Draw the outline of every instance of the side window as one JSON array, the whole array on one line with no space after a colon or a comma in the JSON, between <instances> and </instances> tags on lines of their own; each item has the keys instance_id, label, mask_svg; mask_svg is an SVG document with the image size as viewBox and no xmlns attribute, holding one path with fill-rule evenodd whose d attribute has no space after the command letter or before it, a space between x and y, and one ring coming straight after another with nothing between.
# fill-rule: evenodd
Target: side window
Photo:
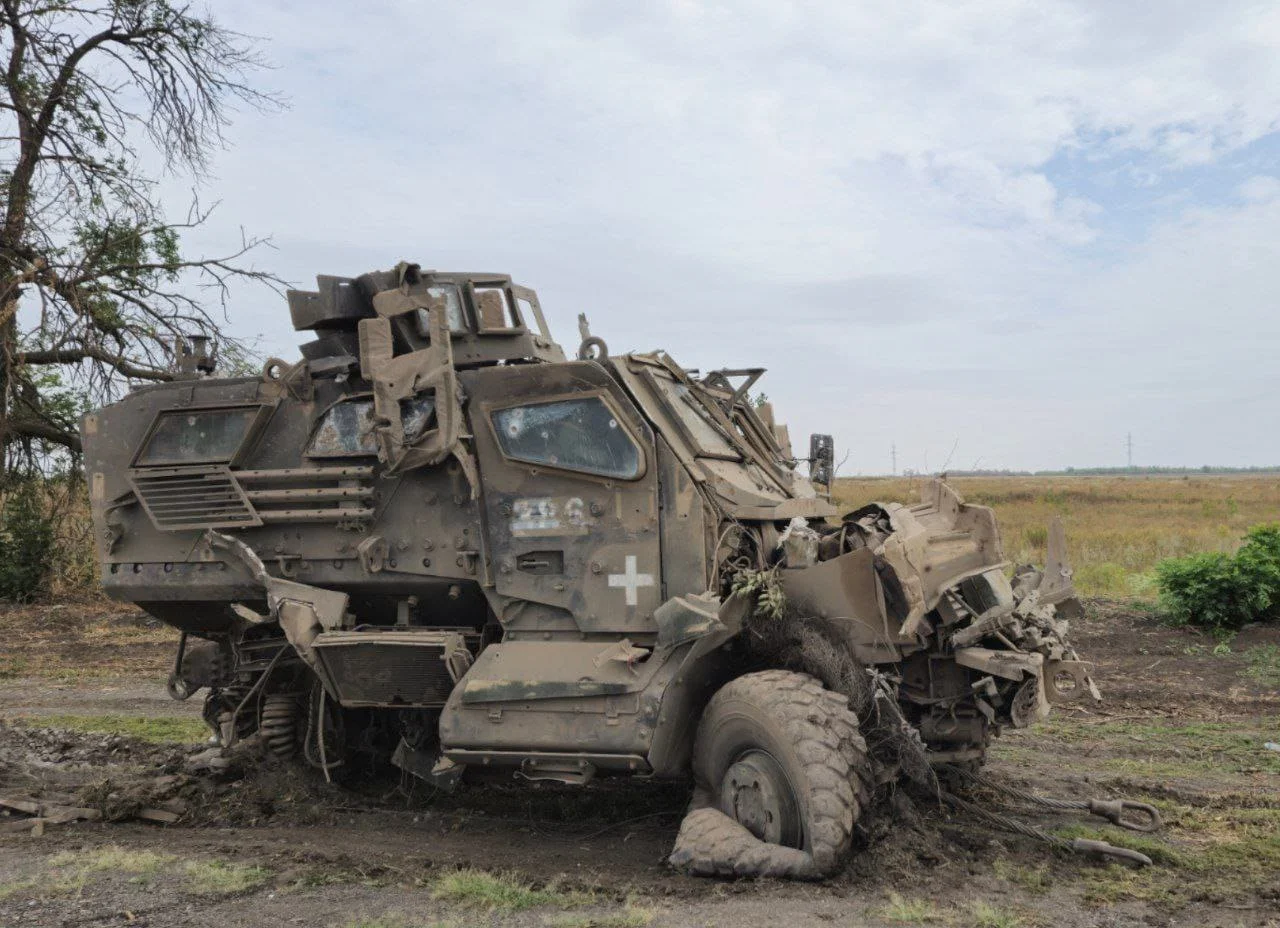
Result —
<instances>
[{"instance_id":1,"label":"side window","mask_svg":"<svg viewBox=\"0 0 1280 928\"><path fill-rule=\"evenodd\" d=\"M476 310L481 331L510 329L519 327L519 321L515 314L510 295L505 287L497 286L476 286L474 290L476 303Z\"/></svg>"},{"instance_id":2,"label":"side window","mask_svg":"<svg viewBox=\"0 0 1280 928\"><path fill-rule=\"evenodd\" d=\"M341 401L330 407L322 416L307 447L306 455L313 457L331 457L376 455L378 449L374 432L374 409L372 396L364 396ZM411 442L417 439L431 426L434 410L434 397L425 393L400 401L400 407L406 441Z\"/></svg>"},{"instance_id":3,"label":"side window","mask_svg":"<svg viewBox=\"0 0 1280 928\"><path fill-rule=\"evenodd\" d=\"M503 452L514 460L624 479L634 479L642 474L642 460L639 448L613 412L600 397L585 398L524 405L498 410L492 414L496 434Z\"/></svg>"},{"instance_id":4,"label":"side window","mask_svg":"<svg viewBox=\"0 0 1280 928\"><path fill-rule=\"evenodd\" d=\"M517 304L521 316L527 328L536 325L541 334L545 337L549 337L549 333L545 329L545 323L540 314L535 309L533 304L528 300L521 298L517 298Z\"/></svg>"},{"instance_id":5,"label":"side window","mask_svg":"<svg viewBox=\"0 0 1280 928\"><path fill-rule=\"evenodd\" d=\"M440 284L427 287L428 294L434 298L443 298L450 329L455 332L461 332L467 329L462 303L461 294L457 286L450 284ZM421 309L416 312L416 328L419 335L425 338L430 336L429 315L427 310Z\"/></svg>"},{"instance_id":6,"label":"side window","mask_svg":"<svg viewBox=\"0 0 1280 928\"><path fill-rule=\"evenodd\" d=\"M136 466L157 466L230 462L240 448L261 410L260 405L221 409L170 410L160 413L145 445L136 460Z\"/></svg>"}]
</instances>

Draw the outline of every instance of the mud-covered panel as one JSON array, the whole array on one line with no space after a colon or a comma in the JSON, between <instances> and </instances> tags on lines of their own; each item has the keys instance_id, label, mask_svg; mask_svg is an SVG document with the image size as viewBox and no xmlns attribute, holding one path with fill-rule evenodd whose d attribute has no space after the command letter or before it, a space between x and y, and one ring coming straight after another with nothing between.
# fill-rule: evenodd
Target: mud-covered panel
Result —
<instances>
[{"instance_id":1,"label":"mud-covered panel","mask_svg":"<svg viewBox=\"0 0 1280 928\"><path fill-rule=\"evenodd\" d=\"M652 433L631 402L599 365L589 361L559 365L510 366L464 373L460 379L469 399L468 412L484 490L482 502L496 590L503 595L567 609L583 631L652 632L652 613L662 600L657 476Z\"/></svg>"},{"instance_id":2,"label":"mud-covered panel","mask_svg":"<svg viewBox=\"0 0 1280 928\"><path fill-rule=\"evenodd\" d=\"M709 586L709 567L705 539L707 518L706 505L697 485L664 438L659 437L656 447L662 500L661 513L662 572L666 597L702 593Z\"/></svg>"},{"instance_id":3,"label":"mud-covered panel","mask_svg":"<svg viewBox=\"0 0 1280 928\"><path fill-rule=\"evenodd\" d=\"M440 720L440 736L447 753L451 749L535 752L571 752L645 754L652 738L663 693L684 652L650 654L625 642L548 642L501 642L484 650L450 697Z\"/></svg>"}]
</instances>

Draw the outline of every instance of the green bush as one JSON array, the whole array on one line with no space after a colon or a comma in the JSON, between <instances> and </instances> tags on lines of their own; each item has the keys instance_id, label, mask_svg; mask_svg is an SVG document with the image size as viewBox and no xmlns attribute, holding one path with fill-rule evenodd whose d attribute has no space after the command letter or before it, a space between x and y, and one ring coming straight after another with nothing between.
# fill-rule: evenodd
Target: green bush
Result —
<instances>
[{"instance_id":1,"label":"green bush","mask_svg":"<svg viewBox=\"0 0 1280 928\"><path fill-rule=\"evenodd\" d=\"M1255 526L1248 531L1246 539L1241 551L1249 551L1266 558L1276 563L1280 563L1280 523L1270 523Z\"/></svg>"},{"instance_id":2,"label":"green bush","mask_svg":"<svg viewBox=\"0 0 1280 928\"><path fill-rule=\"evenodd\" d=\"M56 547L54 520L49 512L41 481L30 478L14 480L5 494L3 507L0 511L0 599L17 602L29 602L48 592Z\"/></svg>"},{"instance_id":3,"label":"green bush","mask_svg":"<svg viewBox=\"0 0 1280 928\"><path fill-rule=\"evenodd\" d=\"M1191 624L1212 629L1236 629L1250 622L1273 620L1280 616L1280 523L1252 527L1237 554L1206 553L1161 561L1156 568L1161 606L1168 620L1177 625Z\"/></svg>"}]
</instances>

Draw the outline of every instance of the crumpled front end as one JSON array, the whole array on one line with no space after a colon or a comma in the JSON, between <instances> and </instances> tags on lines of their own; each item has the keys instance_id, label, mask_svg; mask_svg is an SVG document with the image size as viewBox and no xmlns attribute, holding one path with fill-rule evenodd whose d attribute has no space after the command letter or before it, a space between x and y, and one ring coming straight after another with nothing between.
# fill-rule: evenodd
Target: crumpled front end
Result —
<instances>
[{"instance_id":1,"label":"crumpled front end","mask_svg":"<svg viewBox=\"0 0 1280 928\"><path fill-rule=\"evenodd\" d=\"M1068 639L1068 620L1081 613L1066 560L1063 527L1056 520L1049 532L1048 562L1044 570L1019 566L1010 578L993 510L968 503L943 481L933 480L925 487L918 505L870 504L845 516L839 527L818 531L812 564L790 563L782 572L783 588L800 613L822 619L845 635L864 662L876 666L894 681L905 715L918 729L935 762L980 761L990 735L1004 725L1024 727L1048 715L1053 704L1101 695Z\"/></svg>"},{"instance_id":2,"label":"crumpled front end","mask_svg":"<svg viewBox=\"0 0 1280 928\"><path fill-rule=\"evenodd\" d=\"M885 509L893 532L875 548L882 577L895 579L903 590L901 638L913 637L921 648L902 661L898 697L912 715L935 762L980 762L988 737L1005 725L1024 727L1048 716L1052 705L1101 695L1069 640L1069 619L1082 614L1066 560L1064 530L1058 519L1050 526L1047 564L1043 570L1020 565L1009 578L994 514L988 507L970 505L942 481L934 481L920 505Z\"/></svg>"}]
</instances>

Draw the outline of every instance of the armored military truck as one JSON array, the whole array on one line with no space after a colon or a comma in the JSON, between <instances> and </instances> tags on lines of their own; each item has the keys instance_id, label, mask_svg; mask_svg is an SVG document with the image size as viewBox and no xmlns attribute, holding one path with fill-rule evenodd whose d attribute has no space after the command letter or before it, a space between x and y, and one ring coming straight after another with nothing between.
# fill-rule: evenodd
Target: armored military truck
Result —
<instances>
[{"instance_id":1,"label":"armored military truck","mask_svg":"<svg viewBox=\"0 0 1280 928\"><path fill-rule=\"evenodd\" d=\"M965 502L942 481L925 481L919 504L880 503L842 514L830 501L832 439L815 435L801 461L769 405L751 398L762 369L686 370L664 352L614 354L585 327L573 359L552 338L535 292L500 274L441 273L405 264L354 278L319 276L317 291L287 293L294 328L311 336L297 361L269 360L259 376L219 377L205 343L179 344L174 381L140 388L82 420L85 464L104 588L112 598L133 603L182 632L168 689L178 699L204 688L204 716L224 747L254 739L270 753L299 758L330 777L353 776L379 758L446 787L476 769L583 785L602 775L693 779L696 797L677 862L697 872L773 872L806 877L829 872L849 847L854 825L876 786L894 775L867 752L859 706L823 668L757 646L769 623L799 622L859 668L908 725L930 764L979 764L991 733L1043 717L1053 703L1097 692L1065 638L1064 614L1075 604L1059 526L1051 533L1049 570L1008 573L992 511Z\"/></svg>"}]
</instances>

